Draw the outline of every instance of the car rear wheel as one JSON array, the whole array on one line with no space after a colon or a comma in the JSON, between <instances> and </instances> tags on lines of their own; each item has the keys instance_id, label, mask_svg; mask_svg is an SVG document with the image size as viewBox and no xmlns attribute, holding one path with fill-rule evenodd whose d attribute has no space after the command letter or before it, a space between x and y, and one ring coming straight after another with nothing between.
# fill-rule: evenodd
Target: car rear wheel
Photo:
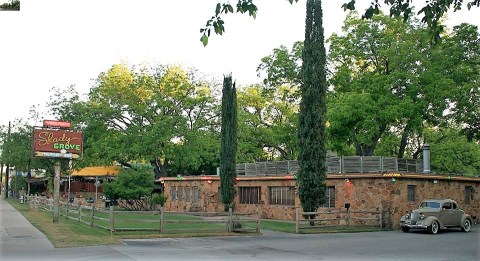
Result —
<instances>
[{"instance_id":1,"label":"car rear wheel","mask_svg":"<svg viewBox=\"0 0 480 261\"><path fill-rule=\"evenodd\" d=\"M463 230L461 231L468 232L471 230L471 221L469 219L465 219L465 220L462 225L461 229Z\"/></svg>"},{"instance_id":2,"label":"car rear wheel","mask_svg":"<svg viewBox=\"0 0 480 261\"><path fill-rule=\"evenodd\" d=\"M402 231L406 233L410 231L410 228L405 226L403 226L401 227Z\"/></svg>"},{"instance_id":3,"label":"car rear wheel","mask_svg":"<svg viewBox=\"0 0 480 261\"><path fill-rule=\"evenodd\" d=\"M439 230L439 225L438 221L433 221L431 225L430 227L429 225L429 232L432 234L437 234Z\"/></svg>"}]
</instances>

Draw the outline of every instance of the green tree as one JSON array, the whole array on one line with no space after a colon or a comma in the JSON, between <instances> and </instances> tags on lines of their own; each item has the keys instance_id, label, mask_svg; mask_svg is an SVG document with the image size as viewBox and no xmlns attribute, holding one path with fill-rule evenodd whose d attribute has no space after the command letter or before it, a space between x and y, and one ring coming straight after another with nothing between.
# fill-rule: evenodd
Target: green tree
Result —
<instances>
[{"instance_id":1,"label":"green tree","mask_svg":"<svg viewBox=\"0 0 480 261\"><path fill-rule=\"evenodd\" d=\"M430 144L431 152L431 164L433 172L440 174L447 174L474 176L478 175L480 172L480 144L473 142L469 142L465 136L457 129L444 128L438 129L430 128L425 131L425 141Z\"/></svg>"},{"instance_id":2,"label":"green tree","mask_svg":"<svg viewBox=\"0 0 480 261\"><path fill-rule=\"evenodd\" d=\"M122 199L126 204L121 206L130 210L146 210L150 208L150 196L154 189L154 177L152 171L147 169L139 170L127 169L129 170L122 170L117 177L117 178L110 182L103 183L103 188L104 192L110 199L115 200Z\"/></svg>"},{"instance_id":3,"label":"green tree","mask_svg":"<svg viewBox=\"0 0 480 261\"><path fill-rule=\"evenodd\" d=\"M127 165L131 161L152 163L156 177L168 175L168 171L178 171L182 173L213 173L218 163L218 152L211 149L200 150L204 148L218 148L217 113L218 107L210 83L196 76L195 72L186 72L181 68L173 66L130 68L123 64L119 64L100 74L85 101L81 101L75 92L57 95L50 107L56 114L69 119L84 132L85 164L110 164L114 161Z\"/></svg>"},{"instance_id":4,"label":"green tree","mask_svg":"<svg viewBox=\"0 0 480 261\"><path fill-rule=\"evenodd\" d=\"M326 94L327 86L325 69L326 63L326 54L324 45L323 16L321 1L317 0L307 0L305 38L304 45L302 71L301 101L300 106L298 132L298 141L299 155L298 159L300 168L298 174L299 197L301 201L302 207L305 212L314 212L325 200L326 156L325 135L326 113Z\"/></svg>"},{"instance_id":5,"label":"green tree","mask_svg":"<svg viewBox=\"0 0 480 261\"><path fill-rule=\"evenodd\" d=\"M299 99L299 94L298 87L285 84L272 89L263 85L253 85L244 87L238 91L239 143L237 159L241 162L247 162L273 160L279 159L288 160L296 159L298 152L296 144L296 128L298 121Z\"/></svg>"},{"instance_id":6,"label":"green tree","mask_svg":"<svg viewBox=\"0 0 480 261\"><path fill-rule=\"evenodd\" d=\"M286 85L298 87L301 83L301 70L303 46L303 42L298 41L293 44L291 51L283 45L278 48L273 49L273 53L272 54L261 59L261 63L257 68L258 77L261 77L266 74L263 82L267 89L275 89L276 87Z\"/></svg>"},{"instance_id":7,"label":"green tree","mask_svg":"<svg viewBox=\"0 0 480 261\"><path fill-rule=\"evenodd\" d=\"M445 37L440 48L436 49L436 51L433 55L435 59L432 64L434 74L429 75L430 79L447 79L449 85L447 101L448 108L442 116L456 123L462 129L462 133L466 136L469 141L480 140L480 51L480 35L478 26L464 23L454 27L452 32Z\"/></svg>"},{"instance_id":8,"label":"green tree","mask_svg":"<svg viewBox=\"0 0 480 261\"><path fill-rule=\"evenodd\" d=\"M224 77L222 96L221 133L220 162L221 199L224 206L225 211L229 211L229 208L234 208L233 202L235 194L234 186L236 181L236 162L237 140L237 103L235 83L231 81L233 76L229 75Z\"/></svg>"},{"instance_id":9,"label":"green tree","mask_svg":"<svg viewBox=\"0 0 480 261\"><path fill-rule=\"evenodd\" d=\"M428 31L420 24L413 20L403 21L382 15L378 15L369 20L360 19L354 15L349 15L345 21L342 35L335 34L329 38L330 48L329 60L334 72L331 79L333 87L329 102L329 120L331 124L328 129L331 138L336 146L347 143L354 146L357 155L383 155L376 152L377 144L387 141L395 147L386 150L395 152L392 156L402 157L406 155L416 157L422 148L417 145L418 137L422 137L424 125L446 126L453 122L460 126L464 126L466 135L475 133L475 124L478 120L479 110L475 105L479 99L479 90L477 86L479 71L479 55L472 50L480 48L476 27L465 25L456 28L452 34L445 35L442 42L432 47L429 42ZM396 145L392 143L394 135L398 137ZM387 148L382 145L382 152ZM464 43L464 48L458 43Z\"/></svg>"},{"instance_id":10,"label":"green tree","mask_svg":"<svg viewBox=\"0 0 480 261\"><path fill-rule=\"evenodd\" d=\"M357 155L373 155L376 147L383 136L394 127L397 133L401 138L397 156L402 158L407 144L407 139L413 132L421 130L424 118L429 114L439 114L443 111L442 100L430 95L420 96L425 90L420 83L419 77L424 70L428 63L427 59L430 50L428 36L418 23L410 20L404 22L399 19L378 15L369 20L360 19L353 14L346 18L342 36L335 34L329 38L330 46L329 60L334 72L331 79L333 87L329 102L329 133L333 143L346 143L354 146ZM431 110L426 110L429 105Z\"/></svg>"}]
</instances>

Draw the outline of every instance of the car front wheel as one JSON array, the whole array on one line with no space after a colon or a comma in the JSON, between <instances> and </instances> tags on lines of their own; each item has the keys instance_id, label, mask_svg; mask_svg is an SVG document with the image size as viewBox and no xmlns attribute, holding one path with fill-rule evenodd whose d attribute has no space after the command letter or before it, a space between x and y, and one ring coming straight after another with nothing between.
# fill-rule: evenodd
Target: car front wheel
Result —
<instances>
[{"instance_id":1,"label":"car front wheel","mask_svg":"<svg viewBox=\"0 0 480 261\"><path fill-rule=\"evenodd\" d=\"M463 230L461 231L468 232L471 230L471 221L469 219L465 219L465 220L462 225L461 229Z\"/></svg>"},{"instance_id":2,"label":"car front wheel","mask_svg":"<svg viewBox=\"0 0 480 261\"><path fill-rule=\"evenodd\" d=\"M410 228L405 226L403 226L401 227L402 231L406 233L410 231Z\"/></svg>"},{"instance_id":3,"label":"car front wheel","mask_svg":"<svg viewBox=\"0 0 480 261\"><path fill-rule=\"evenodd\" d=\"M430 227L429 228L429 232L432 234L437 234L439 230L439 225L438 221L433 221Z\"/></svg>"}]
</instances>

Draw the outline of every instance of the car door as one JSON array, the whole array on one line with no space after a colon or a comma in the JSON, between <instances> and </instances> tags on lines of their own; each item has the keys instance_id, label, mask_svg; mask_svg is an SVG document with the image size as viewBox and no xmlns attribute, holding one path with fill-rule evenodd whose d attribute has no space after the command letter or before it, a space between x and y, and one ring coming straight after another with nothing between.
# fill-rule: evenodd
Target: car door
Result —
<instances>
[{"instance_id":1,"label":"car door","mask_svg":"<svg viewBox=\"0 0 480 261\"><path fill-rule=\"evenodd\" d=\"M463 216L463 212L460 210L455 202L452 202L452 206L451 213L452 211L451 218L452 226L458 226L461 224L461 220Z\"/></svg>"},{"instance_id":2,"label":"car door","mask_svg":"<svg viewBox=\"0 0 480 261\"><path fill-rule=\"evenodd\" d=\"M444 202L442 205L442 207L440 215L440 219L444 226L453 226L455 222L455 213L452 208L452 202Z\"/></svg>"}]
</instances>

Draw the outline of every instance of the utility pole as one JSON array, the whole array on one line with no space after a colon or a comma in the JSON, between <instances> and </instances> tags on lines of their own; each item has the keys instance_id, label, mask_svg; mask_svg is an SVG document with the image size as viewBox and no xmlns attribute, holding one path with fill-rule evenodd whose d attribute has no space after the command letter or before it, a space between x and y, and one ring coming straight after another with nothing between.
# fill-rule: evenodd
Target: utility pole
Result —
<instances>
[{"instance_id":1,"label":"utility pole","mask_svg":"<svg viewBox=\"0 0 480 261\"><path fill-rule=\"evenodd\" d=\"M8 198L9 188L9 182L10 166L8 160L6 166L7 166L6 170L5 187L5 198ZM8 145L7 148L9 148L10 144L9 145L10 140L11 124L10 120L9 123L7 135L7 137L6 141ZM8 153L8 157L10 157L10 150L6 153ZM4 142L5 144L5 141Z\"/></svg>"}]
</instances>

